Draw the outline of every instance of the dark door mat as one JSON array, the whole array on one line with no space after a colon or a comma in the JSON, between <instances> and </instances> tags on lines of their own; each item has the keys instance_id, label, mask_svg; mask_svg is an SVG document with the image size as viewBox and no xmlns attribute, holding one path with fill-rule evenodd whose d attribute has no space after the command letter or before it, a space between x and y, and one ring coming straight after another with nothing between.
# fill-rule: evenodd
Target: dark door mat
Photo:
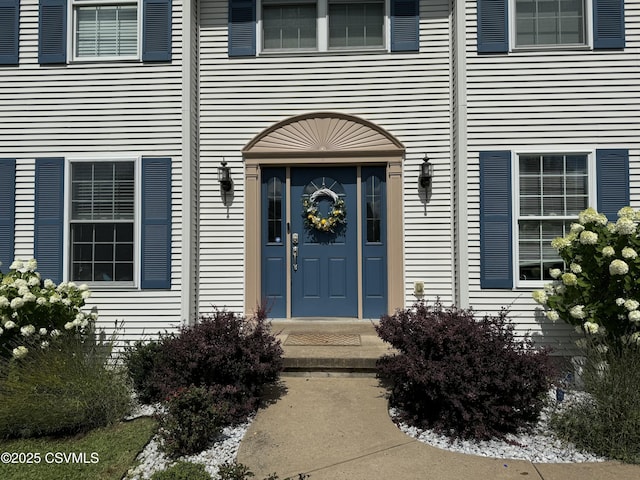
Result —
<instances>
[{"instance_id":1,"label":"dark door mat","mask_svg":"<svg viewBox=\"0 0 640 480\"><path fill-rule=\"evenodd\" d=\"M289 346L360 346L361 342L360 335L356 334L344 334L322 333L304 333L302 334L289 334L285 340L284 345Z\"/></svg>"}]
</instances>

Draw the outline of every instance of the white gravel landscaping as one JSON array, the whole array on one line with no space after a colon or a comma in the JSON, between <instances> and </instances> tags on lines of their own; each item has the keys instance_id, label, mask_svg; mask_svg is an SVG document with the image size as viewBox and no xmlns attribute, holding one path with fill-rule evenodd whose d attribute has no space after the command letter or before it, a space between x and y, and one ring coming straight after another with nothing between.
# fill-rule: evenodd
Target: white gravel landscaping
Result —
<instances>
[{"instance_id":1,"label":"white gravel landscaping","mask_svg":"<svg viewBox=\"0 0 640 480\"><path fill-rule=\"evenodd\" d=\"M180 460L203 464L213 480L218 480L218 470L220 465L229 462L233 462L236 458L240 443L250 425L253 420L253 416L243 423L232 427L225 427L221 434L210 448L197 454L181 457L177 460L169 460L159 448L158 435L154 436L137 458L138 465L129 470L123 480L145 480L150 478L155 472L164 470ZM153 415L158 407L143 405L131 418L135 418L144 415Z\"/></svg>"},{"instance_id":2,"label":"white gravel landscaping","mask_svg":"<svg viewBox=\"0 0 640 480\"><path fill-rule=\"evenodd\" d=\"M423 430L400 423L397 426L406 434L422 442L441 449L469 454L496 458L525 460L537 463L567 463L600 462L608 459L577 450L575 446L559 439L548 429L548 420L555 409L562 409L582 399L585 394L580 392L567 392L564 401L560 403L555 402L555 391L549 393L550 399L548 406L543 410L540 420L531 432L524 432L517 435L509 435L503 440L480 441L452 440L445 436L429 430ZM218 467L227 462L233 462L236 458L240 443L252 421L252 417L245 422L234 427L227 427L211 447L200 453L178 459L205 465L207 472L212 475L213 480L218 480ZM157 471L162 471L176 462L167 458L159 449L158 440L156 435L137 457L138 465L130 470L123 480L147 480ZM143 415L152 415L159 406L154 407L146 405L140 408L131 418ZM392 418L397 417L395 409L390 408L389 413Z\"/></svg>"},{"instance_id":3,"label":"white gravel landscaping","mask_svg":"<svg viewBox=\"0 0 640 480\"><path fill-rule=\"evenodd\" d=\"M599 462L606 461L606 458L577 450L574 445L558 438L548 427L548 420L555 409L563 409L583 398L585 394L580 392L567 392L564 401L560 403L555 402L555 391L551 391L549 405L543 410L540 420L530 433L523 432L517 435L509 435L503 440L477 441L450 439L443 435L430 430L423 430L401 423L397 423L399 428L408 435L422 442L441 449L463 453L495 458L526 460L537 463L568 463ZM389 412L392 418L397 417L396 412L392 407Z\"/></svg>"}]
</instances>

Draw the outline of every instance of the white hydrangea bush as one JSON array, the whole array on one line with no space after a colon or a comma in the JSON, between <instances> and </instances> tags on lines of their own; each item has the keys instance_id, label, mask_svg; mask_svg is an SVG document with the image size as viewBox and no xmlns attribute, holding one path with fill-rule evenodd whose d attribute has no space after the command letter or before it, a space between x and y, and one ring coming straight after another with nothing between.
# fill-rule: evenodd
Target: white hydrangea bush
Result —
<instances>
[{"instance_id":1,"label":"white hydrangea bush","mask_svg":"<svg viewBox=\"0 0 640 480\"><path fill-rule=\"evenodd\" d=\"M554 281L542 290L535 290L532 295L535 301L544 307L547 318L553 321L562 320L575 326L579 332L594 335L626 344L640 344L640 257L640 237L639 232L640 212L626 206L618 212L618 221L609 223L606 216L591 208L581 212L577 223L572 224L569 235L554 239L551 244L559 253L566 266L565 270L551 269L550 274Z\"/></svg>"},{"instance_id":2,"label":"white hydrangea bush","mask_svg":"<svg viewBox=\"0 0 640 480\"><path fill-rule=\"evenodd\" d=\"M42 280L37 270L37 261L33 259L26 261L16 259L11 265L8 273L4 274L0 273L0 357L21 358L27 356L30 348L48 348L51 342L61 335L87 335L91 330L97 318L96 308L89 312L81 311L91 294L87 284L77 285L72 282L64 282L57 285L49 279Z\"/></svg>"}]
</instances>

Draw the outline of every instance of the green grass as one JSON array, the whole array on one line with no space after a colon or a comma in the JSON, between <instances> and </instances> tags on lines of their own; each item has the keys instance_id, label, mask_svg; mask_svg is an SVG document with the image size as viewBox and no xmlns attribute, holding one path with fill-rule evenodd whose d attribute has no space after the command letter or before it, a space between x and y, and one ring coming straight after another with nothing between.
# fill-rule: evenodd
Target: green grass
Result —
<instances>
[{"instance_id":1,"label":"green grass","mask_svg":"<svg viewBox=\"0 0 640 480\"><path fill-rule=\"evenodd\" d=\"M40 457L40 464L7 464L0 461L0 480L120 480L130 467L134 465L135 458L154 434L156 427L156 421L150 418L141 418L133 421L120 423L107 427L95 429L84 435L77 435L73 437L51 438L35 438L0 441L0 452L12 452L24 454L33 454L31 458L35 458L38 453ZM75 453L80 463L67 462L62 454L68 457ZM60 452L57 457L54 452Z\"/></svg>"}]
</instances>

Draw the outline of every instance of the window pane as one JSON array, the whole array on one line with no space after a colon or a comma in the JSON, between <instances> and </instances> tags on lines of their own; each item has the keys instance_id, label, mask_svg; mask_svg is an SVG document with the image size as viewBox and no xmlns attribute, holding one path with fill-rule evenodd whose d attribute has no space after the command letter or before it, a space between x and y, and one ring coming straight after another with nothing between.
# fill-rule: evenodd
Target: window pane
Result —
<instances>
[{"instance_id":1,"label":"window pane","mask_svg":"<svg viewBox=\"0 0 640 480\"><path fill-rule=\"evenodd\" d=\"M366 239L367 243L378 243L382 242L382 234L381 230L382 224L382 209L381 180L376 176L372 176L366 179L365 184L366 212Z\"/></svg>"},{"instance_id":2,"label":"window pane","mask_svg":"<svg viewBox=\"0 0 640 480\"><path fill-rule=\"evenodd\" d=\"M384 2L361 2L359 3L329 3L329 48L357 47L383 47L384 17Z\"/></svg>"},{"instance_id":3,"label":"window pane","mask_svg":"<svg viewBox=\"0 0 640 480\"><path fill-rule=\"evenodd\" d=\"M267 186L268 216L267 220L268 226L268 243L282 243L282 237L283 216L282 207L282 182L279 178L275 178L268 179Z\"/></svg>"},{"instance_id":4,"label":"window pane","mask_svg":"<svg viewBox=\"0 0 640 480\"><path fill-rule=\"evenodd\" d=\"M515 4L516 10L516 46L576 44L585 44L585 35L584 0L516 0Z\"/></svg>"},{"instance_id":5,"label":"window pane","mask_svg":"<svg viewBox=\"0 0 640 480\"><path fill-rule=\"evenodd\" d=\"M134 219L134 175L133 162L78 162L72 164L72 185L71 216L72 220L97 220Z\"/></svg>"},{"instance_id":6,"label":"window pane","mask_svg":"<svg viewBox=\"0 0 640 480\"><path fill-rule=\"evenodd\" d=\"M520 157L519 163L520 216L558 216L575 215L587 207L588 201L587 155L542 155L534 156L528 155ZM536 174L540 168L543 170L541 175Z\"/></svg>"},{"instance_id":7,"label":"window pane","mask_svg":"<svg viewBox=\"0 0 640 480\"><path fill-rule=\"evenodd\" d=\"M75 38L75 47L76 57L123 56L136 56L138 39L137 28L137 5L115 5L83 6L75 8L76 27Z\"/></svg>"},{"instance_id":8,"label":"window pane","mask_svg":"<svg viewBox=\"0 0 640 480\"><path fill-rule=\"evenodd\" d=\"M75 281L133 281L134 250L133 237L133 222L125 224L117 223L71 223L71 279Z\"/></svg>"},{"instance_id":9,"label":"window pane","mask_svg":"<svg viewBox=\"0 0 640 480\"><path fill-rule=\"evenodd\" d=\"M316 47L316 4L302 4L300 5L264 5L263 10L263 41L264 49L312 49Z\"/></svg>"},{"instance_id":10,"label":"window pane","mask_svg":"<svg viewBox=\"0 0 640 480\"><path fill-rule=\"evenodd\" d=\"M519 280L550 280L549 269L562 267L563 263L556 250L551 247L551 240L559 236L564 236L569 229L570 221L521 221L519 223Z\"/></svg>"}]
</instances>

